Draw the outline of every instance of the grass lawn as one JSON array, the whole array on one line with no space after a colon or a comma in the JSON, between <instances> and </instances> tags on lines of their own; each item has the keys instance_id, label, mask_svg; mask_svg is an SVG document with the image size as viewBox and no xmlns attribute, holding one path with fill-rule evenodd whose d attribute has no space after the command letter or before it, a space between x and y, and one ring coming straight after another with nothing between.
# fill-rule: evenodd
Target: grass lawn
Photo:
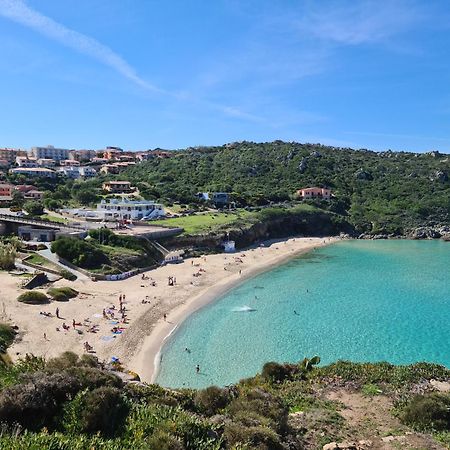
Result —
<instances>
[{"instance_id":1,"label":"grass lawn","mask_svg":"<svg viewBox=\"0 0 450 450\"><path fill-rule=\"evenodd\" d=\"M212 231L222 226L230 225L240 220L244 221L249 219L255 215L247 210L239 210L236 212L227 212L209 213L197 214L189 216L159 220L153 223L157 225L172 227L179 227L183 228L185 234L199 234Z\"/></svg>"},{"instance_id":2,"label":"grass lawn","mask_svg":"<svg viewBox=\"0 0 450 450\"><path fill-rule=\"evenodd\" d=\"M66 219L48 214L45 214L39 217L43 220L45 220L58 223L66 223L67 221Z\"/></svg>"},{"instance_id":3,"label":"grass lawn","mask_svg":"<svg viewBox=\"0 0 450 450\"><path fill-rule=\"evenodd\" d=\"M26 259L26 263L27 262L38 265L42 267L51 269L59 271L60 269L61 268L44 257L40 255L35 253L31 253Z\"/></svg>"},{"instance_id":4,"label":"grass lawn","mask_svg":"<svg viewBox=\"0 0 450 450\"><path fill-rule=\"evenodd\" d=\"M108 255L121 255L136 256L141 254L139 251L123 247L118 247L106 245L97 245L98 248Z\"/></svg>"}]
</instances>

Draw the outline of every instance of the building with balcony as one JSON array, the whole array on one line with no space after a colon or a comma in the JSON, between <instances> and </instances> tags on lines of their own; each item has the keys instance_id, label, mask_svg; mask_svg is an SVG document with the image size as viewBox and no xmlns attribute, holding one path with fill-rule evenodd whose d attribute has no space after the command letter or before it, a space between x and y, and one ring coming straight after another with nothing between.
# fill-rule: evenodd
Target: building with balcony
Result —
<instances>
[{"instance_id":1,"label":"building with balcony","mask_svg":"<svg viewBox=\"0 0 450 450\"><path fill-rule=\"evenodd\" d=\"M331 199L331 190L327 188L311 187L312 188L307 188L299 189L297 192L298 197L304 200L313 199L320 199L327 200L327 201Z\"/></svg>"},{"instance_id":2,"label":"building with balcony","mask_svg":"<svg viewBox=\"0 0 450 450\"><path fill-rule=\"evenodd\" d=\"M104 182L102 186L103 190L104 190L112 194L119 194L130 193L136 189L130 185L132 184L128 181L107 181L109 182Z\"/></svg>"},{"instance_id":3,"label":"building with balcony","mask_svg":"<svg viewBox=\"0 0 450 450\"><path fill-rule=\"evenodd\" d=\"M143 200L134 201L113 199L108 202L103 200L97 206L97 210L96 210L98 217L104 220L148 220L155 219L159 217L165 216L164 206L151 201Z\"/></svg>"},{"instance_id":4,"label":"building with balcony","mask_svg":"<svg viewBox=\"0 0 450 450\"><path fill-rule=\"evenodd\" d=\"M70 150L68 149L55 148L54 146L50 145L45 147L31 147L31 155L37 159L51 159L57 161L63 160L65 159L69 159Z\"/></svg>"}]
</instances>

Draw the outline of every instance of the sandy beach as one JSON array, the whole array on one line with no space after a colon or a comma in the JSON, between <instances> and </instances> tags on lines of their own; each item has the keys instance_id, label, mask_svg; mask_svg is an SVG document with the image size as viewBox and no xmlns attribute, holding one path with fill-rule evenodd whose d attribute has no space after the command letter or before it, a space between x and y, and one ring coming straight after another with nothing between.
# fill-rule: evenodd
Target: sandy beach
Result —
<instances>
[{"instance_id":1,"label":"sandy beach","mask_svg":"<svg viewBox=\"0 0 450 450\"><path fill-rule=\"evenodd\" d=\"M287 240L265 243L265 245L230 254L218 254L189 259L180 264L164 266L144 274L122 281L102 282L58 280L53 286L69 286L79 291L78 297L67 302L54 302L44 305L29 305L18 302L17 298L23 291L20 287L20 278L6 273L0 273L0 321L7 321L18 326L20 335L8 353L15 360L29 353L50 358L68 350L81 354L85 351L83 343L88 342L100 360L110 360L112 356L118 357L126 368L138 373L143 381L150 382L156 377L160 351L165 339L192 313L243 281L275 266L294 256L333 242L334 238L293 238ZM126 318L124 324L119 310L119 298L125 296L124 303ZM168 282L170 276L176 281L172 287ZM41 312L50 313L51 317L44 316ZM55 316L57 307L61 318Z\"/></svg>"}]
</instances>

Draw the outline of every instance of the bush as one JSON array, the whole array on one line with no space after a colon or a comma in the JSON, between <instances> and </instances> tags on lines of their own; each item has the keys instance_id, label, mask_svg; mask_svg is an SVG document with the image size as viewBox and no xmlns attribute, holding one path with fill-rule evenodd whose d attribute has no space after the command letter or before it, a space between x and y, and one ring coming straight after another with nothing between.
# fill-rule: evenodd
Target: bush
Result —
<instances>
[{"instance_id":1,"label":"bush","mask_svg":"<svg viewBox=\"0 0 450 450\"><path fill-rule=\"evenodd\" d=\"M166 432L158 430L147 440L149 449L168 450L182 450L186 447L177 439Z\"/></svg>"},{"instance_id":2,"label":"bush","mask_svg":"<svg viewBox=\"0 0 450 450\"><path fill-rule=\"evenodd\" d=\"M112 436L119 432L128 414L129 409L127 404L119 389L105 386L89 391L86 390L79 393L73 401L67 405L65 412L64 426L69 431L74 431L90 433L95 433L99 432L107 436Z\"/></svg>"},{"instance_id":3,"label":"bush","mask_svg":"<svg viewBox=\"0 0 450 450\"><path fill-rule=\"evenodd\" d=\"M0 353L5 353L7 349L12 343L14 340L16 332L14 330L10 325L0 323Z\"/></svg>"},{"instance_id":4,"label":"bush","mask_svg":"<svg viewBox=\"0 0 450 450\"><path fill-rule=\"evenodd\" d=\"M230 423L225 425L224 433L223 436L227 444L228 448L239 445L248 445L250 449L265 450L283 450L284 446L281 444L280 437L272 430L270 428L258 426L254 427L249 427L234 423Z\"/></svg>"},{"instance_id":5,"label":"bush","mask_svg":"<svg viewBox=\"0 0 450 450\"><path fill-rule=\"evenodd\" d=\"M425 431L450 431L450 394L433 393L425 395L419 395L413 398L409 404L405 408L401 417L402 421L407 424L418 430Z\"/></svg>"},{"instance_id":6,"label":"bush","mask_svg":"<svg viewBox=\"0 0 450 450\"><path fill-rule=\"evenodd\" d=\"M63 269L60 271L60 275L64 278L70 281L75 281L77 278L77 276L68 270L67 269Z\"/></svg>"},{"instance_id":7,"label":"bush","mask_svg":"<svg viewBox=\"0 0 450 450\"><path fill-rule=\"evenodd\" d=\"M211 386L207 388L198 391L194 399L195 406L202 412L210 416L216 414L219 410L224 408L228 405L231 400L230 392L225 389L222 389L216 386Z\"/></svg>"},{"instance_id":8,"label":"bush","mask_svg":"<svg viewBox=\"0 0 450 450\"><path fill-rule=\"evenodd\" d=\"M95 268L101 266L101 264L109 262L106 256L102 251L92 244L84 240L67 237L61 237L52 242L51 251L75 265L85 268Z\"/></svg>"},{"instance_id":9,"label":"bush","mask_svg":"<svg viewBox=\"0 0 450 450\"><path fill-rule=\"evenodd\" d=\"M78 295L78 291L69 287L61 287L59 288L50 288L47 292L52 299L56 301L67 301L72 298L76 297Z\"/></svg>"},{"instance_id":10,"label":"bush","mask_svg":"<svg viewBox=\"0 0 450 450\"><path fill-rule=\"evenodd\" d=\"M0 269L5 270L9 270L14 269L15 265L15 260L17 252L16 253L16 248L13 244L9 243L0 243Z\"/></svg>"},{"instance_id":11,"label":"bush","mask_svg":"<svg viewBox=\"0 0 450 450\"><path fill-rule=\"evenodd\" d=\"M265 380L273 382L279 382L284 380L290 376L290 372L289 368L284 365L280 364L276 362L267 362L263 367L262 372L262 376Z\"/></svg>"},{"instance_id":12,"label":"bush","mask_svg":"<svg viewBox=\"0 0 450 450\"><path fill-rule=\"evenodd\" d=\"M33 290L22 293L17 299L20 303L21 302L29 304L44 304L49 302L49 300L47 296L43 293L38 291Z\"/></svg>"},{"instance_id":13,"label":"bush","mask_svg":"<svg viewBox=\"0 0 450 450\"><path fill-rule=\"evenodd\" d=\"M43 205L41 202L31 200L24 203L23 208L23 210L27 212L29 215L34 216L39 216L44 214L44 210Z\"/></svg>"},{"instance_id":14,"label":"bush","mask_svg":"<svg viewBox=\"0 0 450 450\"><path fill-rule=\"evenodd\" d=\"M270 427L279 432L284 432L287 426L288 411L286 407L280 399L260 389L254 389L232 401L229 406L229 411L232 416L237 417L243 417L248 413L255 413L262 416L270 421Z\"/></svg>"},{"instance_id":15,"label":"bush","mask_svg":"<svg viewBox=\"0 0 450 450\"><path fill-rule=\"evenodd\" d=\"M3 389L0 393L0 421L13 425L17 423L28 429L36 430L44 427L53 428L55 424L55 419L60 411L63 403L68 400L80 390L81 384L76 378L64 373L52 374L46 374L42 372L26 375L24 383Z\"/></svg>"}]
</instances>

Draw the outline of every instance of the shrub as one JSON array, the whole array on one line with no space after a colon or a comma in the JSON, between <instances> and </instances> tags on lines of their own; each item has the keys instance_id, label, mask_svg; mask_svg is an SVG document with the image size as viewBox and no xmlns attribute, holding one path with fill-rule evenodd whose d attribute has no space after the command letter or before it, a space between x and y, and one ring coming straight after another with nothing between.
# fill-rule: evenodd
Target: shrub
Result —
<instances>
[{"instance_id":1,"label":"shrub","mask_svg":"<svg viewBox=\"0 0 450 450\"><path fill-rule=\"evenodd\" d=\"M186 447L178 440L176 438L161 430L157 430L147 441L149 449L168 450L182 450Z\"/></svg>"},{"instance_id":2,"label":"shrub","mask_svg":"<svg viewBox=\"0 0 450 450\"><path fill-rule=\"evenodd\" d=\"M280 437L274 431L269 428L260 426L253 427L249 427L234 423L230 423L225 425L223 436L229 448L239 445L248 445L250 449L265 450L283 450L284 446L281 444Z\"/></svg>"},{"instance_id":3,"label":"shrub","mask_svg":"<svg viewBox=\"0 0 450 450\"><path fill-rule=\"evenodd\" d=\"M46 365L46 371L61 371L74 366L78 365L78 355L69 351L64 352L58 357L53 358L48 361Z\"/></svg>"},{"instance_id":4,"label":"shrub","mask_svg":"<svg viewBox=\"0 0 450 450\"><path fill-rule=\"evenodd\" d=\"M43 205L41 202L31 200L24 203L23 208L29 215L34 216L39 216L44 214L44 210Z\"/></svg>"},{"instance_id":5,"label":"shrub","mask_svg":"<svg viewBox=\"0 0 450 450\"><path fill-rule=\"evenodd\" d=\"M16 252L16 248L13 244L9 243L0 243L0 269L7 270L14 269L15 265Z\"/></svg>"},{"instance_id":6,"label":"shrub","mask_svg":"<svg viewBox=\"0 0 450 450\"><path fill-rule=\"evenodd\" d=\"M129 409L127 404L119 389L105 386L89 391L86 390L79 393L73 401L66 407L65 414L65 428L69 431L74 431L90 433L94 433L98 432L111 437L121 429L128 414Z\"/></svg>"},{"instance_id":7,"label":"shrub","mask_svg":"<svg viewBox=\"0 0 450 450\"><path fill-rule=\"evenodd\" d=\"M198 391L194 399L194 403L200 411L210 416L215 414L221 409L225 408L231 400L231 397L229 393L226 389L222 389L216 386L211 386L207 388Z\"/></svg>"},{"instance_id":8,"label":"shrub","mask_svg":"<svg viewBox=\"0 0 450 450\"><path fill-rule=\"evenodd\" d=\"M262 373L262 377L266 380L273 382L278 382L284 380L290 376L290 370L285 366L276 362L268 362L263 366Z\"/></svg>"},{"instance_id":9,"label":"shrub","mask_svg":"<svg viewBox=\"0 0 450 450\"><path fill-rule=\"evenodd\" d=\"M77 276L68 270L67 269L63 269L60 271L60 275L64 278L70 281L75 281L77 278Z\"/></svg>"},{"instance_id":10,"label":"shrub","mask_svg":"<svg viewBox=\"0 0 450 450\"><path fill-rule=\"evenodd\" d=\"M67 301L72 298L76 297L78 295L78 291L69 287L61 287L59 288L50 288L47 292L52 299L56 301Z\"/></svg>"},{"instance_id":11,"label":"shrub","mask_svg":"<svg viewBox=\"0 0 450 450\"><path fill-rule=\"evenodd\" d=\"M27 375L23 383L3 389L0 393L0 421L10 424L17 423L28 429L39 429L45 427L52 428L55 423L55 418L59 413L63 403L68 400L80 390L81 386L80 382L75 378L64 373L52 374L46 374L42 372L35 372L37 373Z\"/></svg>"},{"instance_id":12,"label":"shrub","mask_svg":"<svg viewBox=\"0 0 450 450\"><path fill-rule=\"evenodd\" d=\"M239 417L243 417L243 413L256 413L270 420L270 426L277 431L282 432L286 429L287 425L288 411L286 407L280 399L260 389L254 389L232 401L229 406L229 411L232 416Z\"/></svg>"},{"instance_id":13,"label":"shrub","mask_svg":"<svg viewBox=\"0 0 450 450\"><path fill-rule=\"evenodd\" d=\"M402 421L416 429L424 431L430 430L439 431L450 431L450 394L432 393L425 395L419 395L413 398L409 404L405 408L401 417Z\"/></svg>"},{"instance_id":14,"label":"shrub","mask_svg":"<svg viewBox=\"0 0 450 450\"><path fill-rule=\"evenodd\" d=\"M7 348L11 345L15 337L16 332L15 331L10 325L0 323L0 353L2 353L6 352Z\"/></svg>"},{"instance_id":15,"label":"shrub","mask_svg":"<svg viewBox=\"0 0 450 450\"><path fill-rule=\"evenodd\" d=\"M52 242L51 251L55 253L59 256L80 267L89 268L93 268L101 266L102 263L108 262L106 255L98 248L94 245L84 240L68 237L61 237Z\"/></svg>"},{"instance_id":16,"label":"shrub","mask_svg":"<svg viewBox=\"0 0 450 450\"><path fill-rule=\"evenodd\" d=\"M38 291L33 290L25 292L19 296L17 300L24 303L31 304L44 304L49 302L49 300L47 296L43 293Z\"/></svg>"}]
</instances>

